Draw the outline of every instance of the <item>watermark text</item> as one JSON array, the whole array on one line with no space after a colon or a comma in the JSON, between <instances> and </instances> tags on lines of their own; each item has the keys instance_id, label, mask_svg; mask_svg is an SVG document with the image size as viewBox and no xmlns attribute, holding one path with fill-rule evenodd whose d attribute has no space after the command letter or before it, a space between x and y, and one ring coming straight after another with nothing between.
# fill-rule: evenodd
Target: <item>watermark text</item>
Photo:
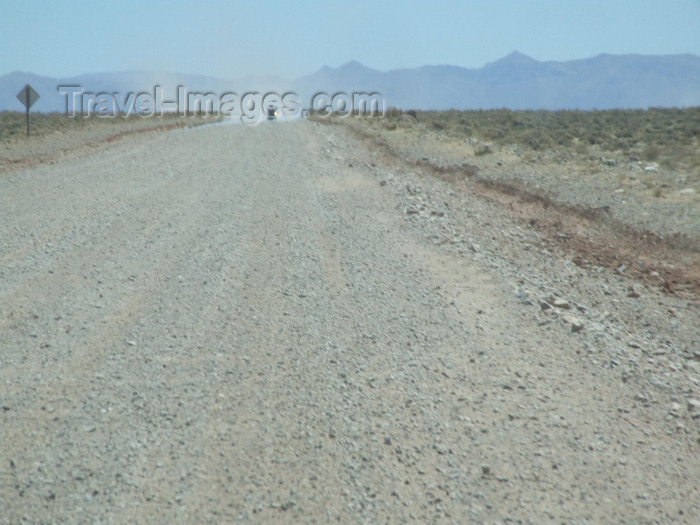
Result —
<instances>
[{"instance_id":1,"label":"watermark text","mask_svg":"<svg viewBox=\"0 0 700 525\"><path fill-rule=\"evenodd\" d=\"M238 118L245 124L255 124L272 115L293 119L304 116L310 109L321 117L332 115L340 116L355 115L383 116L385 109L384 97L378 93L318 93L311 97L309 105L302 104L302 97L293 92L275 93L248 92L241 95L235 92L216 93L208 91L191 91L181 84L168 96L163 88L158 85L147 91L121 93L108 91L89 91L78 85L58 85L57 90L64 98L66 114L73 117L82 116L112 117L125 116L153 117L177 114L183 116L227 117Z\"/></svg>"}]
</instances>

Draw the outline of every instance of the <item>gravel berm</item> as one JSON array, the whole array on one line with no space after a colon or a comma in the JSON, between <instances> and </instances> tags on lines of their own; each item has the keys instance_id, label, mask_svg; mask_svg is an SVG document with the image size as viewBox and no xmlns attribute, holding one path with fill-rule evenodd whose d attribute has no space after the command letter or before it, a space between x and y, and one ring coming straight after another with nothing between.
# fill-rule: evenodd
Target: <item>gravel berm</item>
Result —
<instances>
[{"instance_id":1,"label":"gravel berm","mask_svg":"<svg viewBox=\"0 0 700 525\"><path fill-rule=\"evenodd\" d=\"M586 271L547 252L501 217L493 204L460 194L441 181L384 166L340 128L305 122L269 122L255 127L218 125L123 137L76 156L0 175L0 523L645 523L696 523L700 514L697 381L700 355L696 304L643 287L628 295L625 278L603 269Z\"/></svg>"}]
</instances>

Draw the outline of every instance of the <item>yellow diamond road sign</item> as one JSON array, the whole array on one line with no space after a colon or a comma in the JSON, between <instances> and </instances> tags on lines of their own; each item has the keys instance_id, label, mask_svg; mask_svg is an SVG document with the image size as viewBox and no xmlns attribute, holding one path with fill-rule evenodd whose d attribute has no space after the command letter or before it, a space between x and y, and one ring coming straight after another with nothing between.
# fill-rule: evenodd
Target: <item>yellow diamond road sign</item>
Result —
<instances>
[{"instance_id":1,"label":"yellow diamond road sign","mask_svg":"<svg viewBox=\"0 0 700 525\"><path fill-rule=\"evenodd\" d=\"M27 84L18 92L17 97L22 104L28 109L40 98L39 94L28 84Z\"/></svg>"}]
</instances>

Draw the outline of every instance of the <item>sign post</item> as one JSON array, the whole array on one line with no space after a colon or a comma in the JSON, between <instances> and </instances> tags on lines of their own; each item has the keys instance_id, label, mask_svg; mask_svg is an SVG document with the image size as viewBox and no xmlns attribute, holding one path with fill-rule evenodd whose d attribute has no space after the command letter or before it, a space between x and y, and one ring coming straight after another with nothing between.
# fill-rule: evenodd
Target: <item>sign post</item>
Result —
<instances>
[{"instance_id":1,"label":"sign post","mask_svg":"<svg viewBox=\"0 0 700 525\"><path fill-rule=\"evenodd\" d=\"M26 110L26 123L27 137L30 133L29 128L29 112L30 108L40 97L38 93L28 84L27 84L17 93L17 97L21 103L25 106Z\"/></svg>"}]
</instances>

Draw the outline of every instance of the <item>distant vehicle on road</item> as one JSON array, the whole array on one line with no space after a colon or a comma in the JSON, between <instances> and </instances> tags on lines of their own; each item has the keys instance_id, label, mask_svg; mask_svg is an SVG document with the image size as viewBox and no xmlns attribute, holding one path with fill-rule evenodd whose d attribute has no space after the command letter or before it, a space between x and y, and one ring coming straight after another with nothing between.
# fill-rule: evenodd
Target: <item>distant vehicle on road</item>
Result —
<instances>
[{"instance_id":1,"label":"distant vehicle on road","mask_svg":"<svg viewBox=\"0 0 700 525\"><path fill-rule=\"evenodd\" d=\"M274 105L270 105L267 109L267 120L275 120L277 117L277 109Z\"/></svg>"}]
</instances>

